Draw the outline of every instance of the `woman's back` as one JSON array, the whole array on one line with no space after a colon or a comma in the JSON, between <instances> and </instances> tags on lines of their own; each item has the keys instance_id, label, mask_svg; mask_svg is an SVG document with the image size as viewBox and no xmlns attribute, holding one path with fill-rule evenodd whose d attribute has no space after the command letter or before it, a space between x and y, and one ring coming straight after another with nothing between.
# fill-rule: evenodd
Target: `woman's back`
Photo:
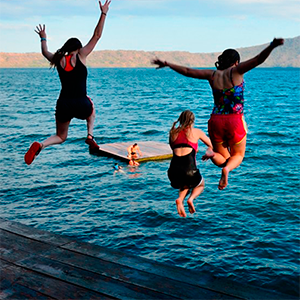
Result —
<instances>
[{"instance_id":1,"label":"woman's back","mask_svg":"<svg viewBox=\"0 0 300 300\"><path fill-rule=\"evenodd\" d=\"M192 128L194 127L190 127L180 131L180 132L172 137L170 135L170 145L172 149L177 156L181 156L186 155L192 152L192 149L194 149L196 153L198 149L198 142L199 138L198 129Z\"/></svg>"},{"instance_id":2,"label":"woman's back","mask_svg":"<svg viewBox=\"0 0 300 300\"><path fill-rule=\"evenodd\" d=\"M60 79L62 87L60 97L67 98L78 98L85 97L87 93L86 85L87 77L87 69L85 65L81 61L78 54L76 54L75 59L76 57L75 64L73 58L74 55L70 54L71 55L65 56L60 60L64 62L57 65L57 69ZM61 66L64 65L64 68Z\"/></svg>"},{"instance_id":3,"label":"woman's back","mask_svg":"<svg viewBox=\"0 0 300 300\"><path fill-rule=\"evenodd\" d=\"M231 86L236 86L241 84L243 81L243 75L238 74L235 67L231 68L233 67L222 70L218 70L213 73L212 78L210 82L212 89L220 89L218 90L229 89L233 87Z\"/></svg>"},{"instance_id":4,"label":"woman's back","mask_svg":"<svg viewBox=\"0 0 300 300\"><path fill-rule=\"evenodd\" d=\"M244 105L244 94L243 96L244 88L244 83L243 76L237 73L234 67L223 70L219 70L214 72L210 81L210 86L211 84L214 100L214 106L212 114L218 114L222 115L233 114L242 114Z\"/></svg>"}]
</instances>

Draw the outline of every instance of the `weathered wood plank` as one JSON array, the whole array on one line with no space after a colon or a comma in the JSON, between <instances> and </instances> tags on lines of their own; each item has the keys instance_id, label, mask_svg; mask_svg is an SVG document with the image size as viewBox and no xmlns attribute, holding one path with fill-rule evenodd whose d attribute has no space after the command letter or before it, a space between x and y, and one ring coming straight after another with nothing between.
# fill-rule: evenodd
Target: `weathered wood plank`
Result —
<instances>
[{"instance_id":1,"label":"weathered wood plank","mask_svg":"<svg viewBox=\"0 0 300 300\"><path fill-rule=\"evenodd\" d=\"M142 157L140 157L135 161L141 162L155 160L170 159L172 156L172 151L168 144L152 141L139 141L138 144L142 153ZM101 155L106 156L111 156L119 159L125 161L129 161L127 156L128 152L127 153L127 148L135 142L122 142L120 143L113 143L100 145L100 149L93 151L93 154Z\"/></svg>"},{"instance_id":2,"label":"weathered wood plank","mask_svg":"<svg viewBox=\"0 0 300 300\"><path fill-rule=\"evenodd\" d=\"M6 280L1 277L2 288L12 295L18 291L28 293L28 298L33 293L37 292L36 296L57 298L62 299L62 290L66 299L97 299L99 294L101 299L201 299L269 299L276 300L297 299L297 297L283 295L252 286L237 284L228 280L221 280L213 277L209 274L166 265L147 259L126 254L119 251L77 241L68 237L63 237L14 222L0 219L0 252L2 259L2 266L0 266L0 274L5 276ZM17 277L12 277L12 267ZM76 298L77 291L82 294ZM7 259L3 268L3 259ZM51 287L51 294L46 287Z\"/></svg>"},{"instance_id":3,"label":"weathered wood plank","mask_svg":"<svg viewBox=\"0 0 300 300\"><path fill-rule=\"evenodd\" d=\"M75 241L62 247L77 252L87 255L97 257L109 261L116 262L121 265L128 266L134 266L135 269L142 271L146 271L151 270L151 273L160 276L176 280L210 290L218 293L221 295L226 295L238 298L239 299L247 299L251 300L264 299L280 300L287 299L297 299L296 297L284 295L280 293L271 292L259 287L249 285L237 284L236 283L226 279L219 279L214 277L207 273L199 272L193 270L189 270L179 267L171 266L140 257L129 255L117 250L108 249L100 246L83 243Z\"/></svg>"},{"instance_id":4,"label":"weathered wood plank","mask_svg":"<svg viewBox=\"0 0 300 300\"><path fill-rule=\"evenodd\" d=\"M39 255L43 254L54 247L54 246L46 243L33 240L26 237L22 236L0 229L0 257L5 260L10 262L14 262L25 258L31 256Z\"/></svg>"},{"instance_id":5,"label":"weathered wood plank","mask_svg":"<svg viewBox=\"0 0 300 300\"><path fill-rule=\"evenodd\" d=\"M0 271L1 269L0 276L1 274L0 281L0 299L15 299L13 300L20 299L55 299L47 295L41 293L36 290L27 287L19 283L18 281L20 274L14 265L8 263L0 259Z\"/></svg>"},{"instance_id":6,"label":"weathered wood plank","mask_svg":"<svg viewBox=\"0 0 300 300\"><path fill-rule=\"evenodd\" d=\"M58 245L63 245L69 242L73 241L74 240L68 237L52 233L42 230L28 226L14 221L6 220L2 218L0 218L0 229L3 229L9 232L30 238L38 241L45 242L49 244Z\"/></svg>"},{"instance_id":7,"label":"weathered wood plank","mask_svg":"<svg viewBox=\"0 0 300 300\"><path fill-rule=\"evenodd\" d=\"M87 257L83 255L62 249L57 248L53 245L48 244L33 240L1 229L0 249L1 257L6 260L16 262L29 257L34 256L32 259L36 260L37 255L49 257L52 259L93 272L109 277L129 283L133 283L141 287L160 292L165 293L174 297L190 299L213 299L217 298L220 299L222 298L215 293L195 286L191 289L190 285L148 273L148 272L139 271L131 267L126 267L114 263L101 260L99 258ZM173 289L175 285L177 289ZM35 251L31 252L33 248ZM226 297L229 299L232 297Z\"/></svg>"},{"instance_id":8,"label":"weathered wood plank","mask_svg":"<svg viewBox=\"0 0 300 300\"><path fill-rule=\"evenodd\" d=\"M137 270L135 265L129 267L121 265L116 262L111 262L92 257L87 257L81 254L61 249L55 249L55 250L47 253L46 256L54 260L76 267L86 269L86 270L124 282L133 283L138 286L169 295L175 298L188 299L237 299L237 298L211 291L205 288L201 288L198 286L182 282L180 278L176 280L150 273L152 270L143 271Z\"/></svg>"},{"instance_id":9,"label":"weathered wood plank","mask_svg":"<svg viewBox=\"0 0 300 300\"><path fill-rule=\"evenodd\" d=\"M42 257L31 258L25 259L16 263L20 267L24 267L43 274L77 286L86 288L106 295L115 298L132 300L133 299L175 299L177 298L137 286L134 283L130 284L119 281L112 278L100 275L96 273L90 272L84 269L78 268L49 259Z\"/></svg>"},{"instance_id":10,"label":"weathered wood plank","mask_svg":"<svg viewBox=\"0 0 300 300\"><path fill-rule=\"evenodd\" d=\"M19 300L23 299L30 300L30 299L34 300L55 299L46 295L44 295L36 291L32 290L31 289L18 284L14 284L16 285L11 286L8 288L2 290L1 288L0 293L0 299L3 300Z\"/></svg>"},{"instance_id":11,"label":"weathered wood plank","mask_svg":"<svg viewBox=\"0 0 300 300\"><path fill-rule=\"evenodd\" d=\"M117 298L109 297L99 293L77 286L68 283L27 269L22 268L10 263L0 260L1 278L2 279L1 290L6 291L7 296L13 291L16 298L7 298L10 299L22 299L23 289L28 290L37 295L35 299L45 299L42 297L48 297L51 299L95 299L112 300Z\"/></svg>"}]
</instances>

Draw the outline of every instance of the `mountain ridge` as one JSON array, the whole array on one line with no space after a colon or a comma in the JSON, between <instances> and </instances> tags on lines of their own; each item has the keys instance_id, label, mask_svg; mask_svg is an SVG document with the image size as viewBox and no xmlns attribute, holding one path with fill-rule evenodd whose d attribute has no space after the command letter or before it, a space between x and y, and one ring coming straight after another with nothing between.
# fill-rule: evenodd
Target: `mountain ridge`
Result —
<instances>
[{"instance_id":1,"label":"mountain ridge","mask_svg":"<svg viewBox=\"0 0 300 300\"><path fill-rule=\"evenodd\" d=\"M87 61L87 67L94 68L134 68L153 67L150 62L154 57L190 67L201 67L205 68L214 67L214 64L221 52L203 53L193 53L186 51L153 51L131 50L102 50L92 52ZM300 36L297 37L285 39L284 46L276 48L267 60L260 67L300 67ZM49 67L48 61L43 57L41 53L12 53L0 52L0 68L45 68ZM241 62L259 54L268 44L264 44L256 46L240 48L235 49L241 54Z\"/></svg>"}]
</instances>

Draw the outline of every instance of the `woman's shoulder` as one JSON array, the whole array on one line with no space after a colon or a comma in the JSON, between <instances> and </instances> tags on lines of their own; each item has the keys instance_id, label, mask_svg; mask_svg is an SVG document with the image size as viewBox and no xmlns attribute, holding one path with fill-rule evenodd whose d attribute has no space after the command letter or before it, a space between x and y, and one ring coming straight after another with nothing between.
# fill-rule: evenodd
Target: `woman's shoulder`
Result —
<instances>
[{"instance_id":1,"label":"woman's shoulder","mask_svg":"<svg viewBox=\"0 0 300 300\"><path fill-rule=\"evenodd\" d=\"M192 136L193 134L194 138L199 139L204 135L202 134L206 134L203 132L204 131L198 128L193 128L192 131Z\"/></svg>"},{"instance_id":2,"label":"woman's shoulder","mask_svg":"<svg viewBox=\"0 0 300 300\"><path fill-rule=\"evenodd\" d=\"M193 132L198 133L203 133L203 131L199 128L195 127L197 128L192 128L192 132L195 133Z\"/></svg>"},{"instance_id":3,"label":"woman's shoulder","mask_svg":"<svg viewBox=\"0 0 300 300\"><path fill-rule=\"evenodd\" d=\"M76 55L76 59L78 59L85 67L86 63L86 57L82 55L83 54L79 51Z\"/></svg>"}]
</instances>

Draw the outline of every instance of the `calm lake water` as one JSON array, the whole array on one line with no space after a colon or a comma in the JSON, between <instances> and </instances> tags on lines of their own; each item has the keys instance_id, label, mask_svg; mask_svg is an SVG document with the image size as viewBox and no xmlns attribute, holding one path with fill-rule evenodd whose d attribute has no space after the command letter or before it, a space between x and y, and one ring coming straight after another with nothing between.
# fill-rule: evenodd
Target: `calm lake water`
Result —
<instances>
[{"instance_id":1,"label":"calm lake water","mask_svg":"<svg viewBox=\"0 0 300 300\"><path fill-rule=\"evenodd\" d=\"M221 170L209 162L201 163L201 157L206 148L201 144L197 157L198 163L206 182L206 187L202 195L195 201L196 213L184 219L178 216L175 205L177 191L171 188L167 176L170 161L148 162L133 170L123 163L124 173L114 173L113 166L115 159L90 155L85 141L86 125L84 121L74 119L71 124L68 138L65 144L46 148L29 167L24 162L23 157L33 140L41 141L55 132L55 105L60 89L57 73L48 69L0 69L1 133L0 137L1 147L0 173L1 191L0 211L2 217L56 233L69 235L91 243L119 250L169 264L210 273L216 276L294 295L299 295L299 180L300 158L299 139L300 69L254 69L246 75L245 116L249 129L246 156L242 165L231 173L228 188L223 191L217 190ZM186 109L194 111L196 118L196 126L207 132L207 124L213 105L213 99L207 82L183 77L170 70L138 69L89 69L88 93L95 103L97 114L94 134L98 144L129 141L153 141L168 142L168 131L180 112Z\"/></svg>"}]
</instances>

